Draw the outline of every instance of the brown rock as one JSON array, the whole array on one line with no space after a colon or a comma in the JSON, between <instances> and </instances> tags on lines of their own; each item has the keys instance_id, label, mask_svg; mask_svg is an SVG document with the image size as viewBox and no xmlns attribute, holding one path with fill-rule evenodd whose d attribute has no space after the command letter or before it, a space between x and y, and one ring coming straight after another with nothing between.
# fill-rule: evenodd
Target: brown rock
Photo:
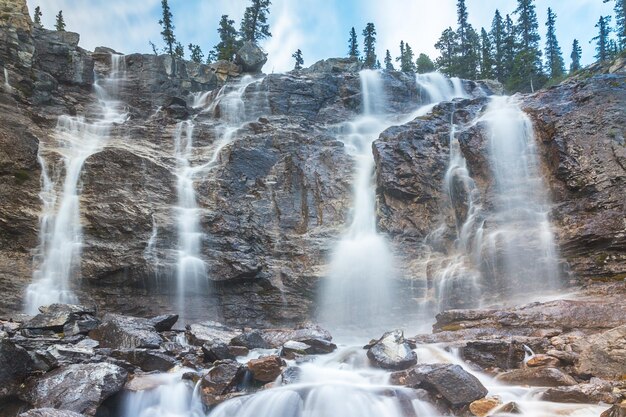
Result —
<instances>
[{"instance_id":1,"label":"brown rock","mask_svg":"<svg viewBox=\"0 0 626 417\"><path fill-rule=\"evenodd\" d=\"M469 407L470 410L473 415L479 417L483 417L489 414L491 410L492 410L503 402L497 397L485 397L485 398L477 400L471 403Z\"/></svg>"},{"instance_id":2,"label":"brown rock","mask_svg":"<svg viewBox=\"0 0 626 417\"><path fill-rule=\"evenodd\" d=\"M626 406L622 404L618 404L620 405L614 405L610 408L603 412L600 416L601 417L626 417Z\"/></svg>"},{"instance_id":3,"label":"brown rock","mask_svg":"<svg viewBox=\"0 0 626 417\"><path fill-rule=\"evenodd\" d=\"M535 386L546 386L550 387L563 386L569 386L577 384L576 380L557 368L545 367L541 367L537 368L531 368L511 370L498 375L496 379L509 384L517 384Z\"/></svg>"},{"instance_id":4,"label":"brown rock","mask_svg":"<svg viewBox=\"0 0 626 417\"><path fill-rule=\"evenodd\" d=\"M590 383L561 387L556 387L548 389L542 394L541 399L547 401L565 403L596 403L603 402L609 404L615 404L621 399L621 395L613 392L613 385L606 381L600 380L593 377Z\"/></svg>"},{"instance_id":5,"label":"brown rock","mask_svg":"<svg viewBox=\"0 0 626 417\"><path fill-rule=\"evenodd\" d=\"M539 367L543 366L554 367L558 367L560 364L560 359L544 354L536 354L529 358L526 362L526 367Z\"/></svg>"},{"instance_id":6,"label":"brown rock","mask_svg":"<svg viewBox=\"0 0 626 417\"><path fill-rule=\"evenodd\" d=\"M242 365L232 360L226 360L224 361L216 362L206 375L202 378L201 385L201 398L203 403L208 406L213 406L233 396L242 395L237 391L237 387L243 380L245 373Z\"/></svg>"},{"instance_id":7,"label":"brown rock","mask_svg":"<svg viewBox=\"0 0 626 417\"><path fill-rule=\"evenodd\" d=\"M254 379L260 382L272 382L281 374L283 366L287 365L279 356L271 355L273 356L268 356L250 360L247 365L252 374Z\"/></svg>"},{"instance_id":8,"label":"brown rock","mask_svg":"<svg viewBox=\"0 0 626 417\"><path fill-rule=\"evenodd\" d=\"M577 368L577 372L584 374L588 374L600 377L620 379L626 376L626 324L594 336L588 340L589 344L582 352L580 356Z\"/></svg>"}]
</instances>

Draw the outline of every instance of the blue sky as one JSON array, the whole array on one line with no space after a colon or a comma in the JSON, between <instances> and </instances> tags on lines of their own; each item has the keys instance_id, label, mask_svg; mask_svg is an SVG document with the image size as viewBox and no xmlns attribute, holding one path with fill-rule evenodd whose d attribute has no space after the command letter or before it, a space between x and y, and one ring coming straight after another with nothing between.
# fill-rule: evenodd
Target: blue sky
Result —
<instances>
[{"instance_id":1,"label":"blue sky","mask_svg":"<svg viewBox=\"0 0 626 417\"><path fill-rule=\"evenodd\" d=\"M399 54L398 47L400 40L408 42L416 53L425 52L434 58L437 54L434 44L444 28L456 25L456 0L273 0L269 22L273 37L261 43L269 54L269 61L264 68L265 72L279 72L289 70L293 67L292 53L298 48L302 49L306 67L320 59L346 55L348 32L353 25L359 34L367 22L374 22L378 31L377 52L381 62L387 48L394 57ZM62 9L68 30L81 33L81 47L91 50L100 45L111 47L123 53L150 52L149 39L159 45L161 41L158 22L161 11L161 0L27 0L30 10L39 4L43 13L42 21L45 27L52 28L57 11ZM568 66L572 40L578 38L583 48L583 64L593 63L594 46L588 42L595 36L595 24L601 15L612 14L612 2L606 5L600 0L536 0L541 36L545 35L546 10L549 6L557 13L557 35ZM205 52L218 42L217 27L221 14L228 14L238 25L249 0L170 0L177 37L184 45L191 43L199 44ZM470 21L478 30L482 26L488 29L496 7L504 14L514 11L516 0L466 0Z\"/></svg>"}]
</instances>

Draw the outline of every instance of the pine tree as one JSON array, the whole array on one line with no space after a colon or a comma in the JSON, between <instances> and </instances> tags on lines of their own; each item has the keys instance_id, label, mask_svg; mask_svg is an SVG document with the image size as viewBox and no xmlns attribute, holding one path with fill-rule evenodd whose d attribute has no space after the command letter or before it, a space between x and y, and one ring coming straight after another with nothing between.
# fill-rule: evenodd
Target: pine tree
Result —
<instances>
[{"instance_id":1,"label":"pine tree","mask_svg":"<svg viewBox=\"0 0 626 417\"><path fill-rule=\"evenodd\" d=\"M179 42L177 42L174 48L174 53L173 57L180 59L184 59L184 55L185 51L183 45Z\"/></svg>"},{"instance_id":2,"label":"pine tree","mask_svg":"<svg viewBox=\"0 0 626 417\"><path fill-rule=\"evenodd\" d=\"M581 69L581 64L580 62L582 54L582 50L577 39L574 39L573 42L572 47L572 51L570 56L572 63L571 61L570 70L570 74L575 72Z\"/></svg>"},{"instance_id":3,"label":"pine tree","mask_svg":"<svg viewBox=\"0 0 626 417\"><path fill-rule=\"evenodd\" d=\"M204 56L204 55L199 45L195 45L190 43L188 46L188 48L190 52L190 57L192 61L198 63L202 63Z\"/></svg>"},{"instance_id":4,"label":"pine tree","mask_svg":"<svg viewBox=\"0 0 626 417\"><path fill-rule=\"evenodd\" d=\"M401 61L401 71L406 72L415 72L416 70L414 59L414 53L412 49L408 43L405 43L405 50L403 58Z\"/></svg>"},{"instance_id":5,"label":"pine tree","mask_svg":"<svg viewBox=\"0 0 626 417\"><path fill-rule=\"evenodd\" d=\"M468 21L468 15L467 8L465 4L465 0L457 0L457 19L458 27L456 32L458 40L457 75L463 78L475 78L477 63L475 59L475 52L472 45L473 29Z\"/></svg>"},{"instance_id":6,"label":"pine tree","mask_svg":"<svg viewBox=\"0 0 626 417\"><path fill-rule=\"evenodd\" d=\"M394 66L393 65L391 56L389 50L386 50L386 52L384 60L385 65L385 69L391 71L395 70Z\"/></svg>"},{"instance_id":7,"label":"pine tree","mask_svg":"<svg viewBox=\"0 0 626 417\"><path fill-rule=\"evenodd\" d=\"M376 30L374 24L370 22L366 26L362 33L364 37L364 60L363 60L365 68L373 69L376 65L377 60L375 50L376 34Z\"/></svg>"},{"instance_id":8,"label":"pine tree","mask_svg":"<svg viewBox=\"0 0 626 417\"><path fill-rule=\"evenodd\" d=\"M498 81L503 82L505 74L505 58L504 54L505 50L505 29L504 22L500 13L499 10L496 10L492 22L491 29L489 34L492 46L493 70L493 75Z\"/></svg>"},{"instance_id":9,"label":"pine tree","mask_svg":"<svg viewBox=\"0 0 626 417\"><path fill-rule=\"evenodd\" d=\"M302 53L300 49L296 49L298 50L291 56L295 59L295 63L294 70L298 70L302 69L302 65L304 64L304 59L303 61Z\"/></svg>"},{"instance_id":10,"label":"pine tree","mask_svg":"<svg viewBox=\"0 0 626 417\"><path fill-rule=\"evenodd\" d=\"M42 12L41 11L40 6L36 6L34 10L34 23L37 25L42 26L41 21Z\"/></svg>"},{"instance_id":11,"label":"pine tree","mask_svg":"<svg viewBox=\"0 0 626 417\"><path fill-rule=\"evenodd\" d=\"M174 33L174 27L172 21L173 16L170 10L167 0L162 0L161 4L162 6L162 17L159 23L162 27L162 31L161 34L166 45L164 49L172 58L175 54L176 41Z\"/></svg>"},{"instance_id":12,"label":"pine tree","mask_svg":"<svg viewBox=\"0 0 626 417\"><path fill-rule=\"evenodd\" d=\"M615 13L616 25L615 30L617 39L617 43L618 49L622 51L626 49L626 0L614 0L615 2L614 9Z\"/></svg>"},{"instance_id":13,"label":"pine tree","mask_svg":"<svg viewBox=\"0 0 626 417\"><path fill-rule=\"evenodd\" d=\"M516 43L514 25L510 15L506 14L504 26L503 57L503 76L502 81L507 83L511 77L513 70L514 61L516 52Z\"/></svg>"},{"instance_id":14,"label":"pine tree","mask_svg":"<svg viewBox=\"0 0 626 417\"><path fill-rule=\"evenodd\" d=\"M546 56L548 75L553 79L560 78L565 72L565 66L560 46L556 37L556 32L555 28L556 16L550 7L548 10L548 15L546 24L547 28L545 57Z\"/></svg>"},{"instance_id":15,"label":"pine tree","mask_svg":"<svg viewBox=\"0 0 626 417\"><path fill-rule=\"evenodd\" d=\"M240 48L241 44L237 39L237 32L234 26L235 21L228 18L228 15L222 15L219 24L218 33L221 41L214 47L214 54L217 60L232 60L237 50Z\"/></svg>"},{"instance_id":16,"label":"pine tree","mask_svg":"<svg viewBox=\"0 0 626 417\"><path fill-rule=\"evenodd\" d=\"M403 40L401 40L400 43L399 47L400 49L400 54L395 60L400 63L400 67L402 67L402 60L404 59L405 51L405 45Z\"/></svg>"},{"instance_id":17,"label":"pine tree","mask_svg":"<svg viewBox=\"0 0 626 417\"><path fill-rule=\"evenodd\" d=\"M361 55L360 54L358 47L358 43L357 34L354 27L352 27L350 32L349 45L349 49L348 54L350 57L357 58Z\"/></svg>"},{"instance_id":18,"label":"pine tree","mask_svg":"<svg viewBox=\"0 0 626 417\"><path fill-rule=\"evenodd\" d=\"M422 53L421 52L416 61L416 69L417 73L422 74L432 72L435 70L435 65L428 55Z\"/></svg>"},{"instance_id":19,"label":"pine tree","mask_svg":"<svg viewBox=\"0 0 626 417\"><path fill-rule=\"evenodd\" d=\"M271 4L271 0L251 0L251 5L245 9L244 17L241 22L240 31L240 35L243 40L255 42L272 36L269 30L269 25L267 22L267 18L269 14L269 7Z\"/></svg>"},{"instance_id":20,"label":"pine tree","mask_svg":"<svg viewBox=\"0 0 626 417\"><path fill-rule=\"evenodd\" d=\"M599 31L597 36L592 39L596 41L596 53L595 58L599 61L605 61L609 59L610 55L610 45L609 41L610 27L609 28L610 20L610 16L601 16L598 22L595 26Z\"/></svg>"},{"instance_id":21,"label":"pine tree","mask_svg":"<svg viewBox=\"0 0 626 417\"><path fill-rule=\"evenodd\" d=\"M512 73L508 83L509 90L526 92L534 90L541 87L545 81L545 76L542 72L541 52L539 48L540 36L538 30L538 23L535 9L534 0L517 0L518 4L514 12L517 16L517 21L514 27L518 43L518 49L514 60Z\"/></svg>"},{"instance_id":22,"label":"pine tree","mask_svg":"<svg viewBox=\"0 0 626 417\"><path fill-rule=\"evenodd\" d=\"M156 45L151 41L149 41L149 44L155 56L157 56L159 55L157 49Z\"/></svg>"},{"instance_id":23,"label":"pine tree","mask_svg":"<svg viewBox=\"0 0 626 417\"><path fill-rule=\"evenodd\" d=\"M481 28L481 56L480 73L480 77L484 79L491 79L493 76L493 72L494 62L492 54L492 49L491 39L487 32L484 28Z\"/></svg>"},{"instance_id":24,"label":"pine tree","mask_svg":"<svg viewBox=\"0 0 626 417\"><path fill-rule=\"evenodd\" d=\"M60 31L65 31L66 24L65 24L62 12L62 9L61 12L60 10L56 16L56 19L55 30Z\"/></svg>"},{"instance_id":25,"label":"pine tree","mask_svg":"<svg viewBox=\"0 0 626 417\"><path fill-rule=\"evenodd\" d=\"M443 73L448 76L453 76L456 72L455 64L457 45L457 36L453 29L450 27L444 31L435 46L440 52L440 56L437 58L435 63L437 68Z\"/></svg>"}]
</instances>

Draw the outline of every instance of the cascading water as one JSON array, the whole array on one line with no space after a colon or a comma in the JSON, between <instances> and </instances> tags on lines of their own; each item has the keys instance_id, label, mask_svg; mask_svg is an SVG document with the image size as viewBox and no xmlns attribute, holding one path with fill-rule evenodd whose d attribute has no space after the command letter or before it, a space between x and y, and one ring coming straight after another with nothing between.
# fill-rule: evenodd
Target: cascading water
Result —
<instances>
[{"instance_id":1,"label":"cascading water","mask_svg":"<svg viewBox=\"0 0 626 417\"><path fill-rule=\"evenodd\" d=\"M4 88L6 92L11 92L12 90L12 88L9 81L9 76L8 71L6 67L3 67L4 77Z\"/></svg>"},{"instance_id":2,"label":"cascading water","mask_svg":"<svg viewBox=\"0 0 626 417\"><path fill-rule=\"evenodd\" d=\"M390 312L393 307L394 279L393 257L385 238L376 232L376 209L375 192L372 176L374 162L371 145L384 130L395 124L403 123L425 114L438 102L466 95L459 79L449 79L438 73L416 75L416 81L421 93L426 93L421 106L413 113L399 120L388 113L386 99L380 72L365 70L360 73L361 82L363 114L353 121L342 125L337 138L345 143L347 151L353 155L356 163L356 173L353 188L352 220L348 229L336 247L331 260L329 277L323 283L320 302L320 320L331 328L342 328L342 332L351 325L362 328L358 323L369 323L369 331L375 328L383 329L390 324Z\"/></svg>"},{"instance_id":3,"label":"cascading water","mask_svg":"<svg viewBox=\"0 0 626 417\"><path fill-rule=\"evenodd\" d=\"M392 125L389 116L385 115L386 101L380 71L365 70L360 73L362 96L362 115L341 126L337 138L345 144L347 152L353 156L356 167L353 189L352 217L349 227L337 245L332 256L329 277L324 281L320 302L320 319L331 328L342 328L364 322L374 326L383 322L387 318L389 310L392 306L391 289L394 274L392 256L384 237L376 232L376 211L375 192L372 177L374 165L374 160L371 147L382 131Z\"/></svg>"},{"instance_id":4,"label":"cascading water","mask_svg":"<svg viewBox=\"0 0 626 417\"><path fill-rule=\"evenodd\" d=\"M88 119L84 116L59 116L55 133L55 142L52 147L40 142L38 158L42 168L42 189L39 195L43 202L43 210L40 220L40 242L35 255L36 266L33 276L33 281L26 290L25 309L28 314L36 314L40 306L55 303L70 303L78 301L70 288L70 281L80 277L80 254L83 240L80 219L80 175L85 161L93 154L99 152L106 143L113 125L123 123L127 117L123 104L115 100L119 84L124 78L124 57L120 55L111 55L111 67L108 76L95 82L94 87L98 103L92 119Z\"/></svg>"},{"instance_id":5,"label":"cascading water","mask_svg":"<svg viewBox=\"0 0 626 417\"><path fill-rule=\"evenodd\" d=\"M490 295L504 296L509 301L516 301L558 287L559 276L557 252L548 217L549 204L540 173L531 121L519 107L512 97L492 97L484 113L463 130L478 126L486 137L489 151L488 156L494 182L492 194L493 208L484 209L478 190L470 176L455 133L456 127L452 124L450 139L450 161L443 186L456 222L457 239L449 256L431 256L427 261L433 271L431 289L435 292L426 298L433 298L436 312L448 308L477 307Z\"/></svg>"},{"instance_id":6,"label":"cascading water","mask_svg":"<svg viewBox=\"0 0 626 417\"><path fill-rule=\"evenodd\" d=\"M548 215L550 207L545 185L541 175L532 123L530 119L520 108L516 100L510 97L492 97L484 115L478 120L485 124L485 132L488 136L490 162L495 183L494 213L489 220L489 230L485 235L485 249L491 262L491 267L487 272L487 278L493 282L501 277L504 281L502 288L504 295L522 295L530 292L534 293L557 288L559 283L559 276L557 250Z\"/></svg>"},{"instance_id":7,"label":"cascading water","mask_svg":"<svg viewBox=\"0 0 626 417\"><path fill-rule=\"evenodd\" d=\"M217 164L221 151L235 139L235 133L247 122L257 115L254 103L249 106L244 105L243 95L252 83L260 83L261 80L245 75L236 86L224 86L218 93L214 101L206 108L206 112L219 108L220 120L216 134L217 140L213 143L208 160L203 160L198 164L192 166L192 159L198 159L199 155L194 155L193 133L197 122L193 119L181 122L177 125L174 137L175 153L177 164L177 184L178 204L175 209L177 221L178 237L178 258L176 267L178 307L181 323L185 322L185 313L190 307L187 299L189 295L206 293L208 286L208 273L206 264L202 257L201 249L204 236L200 224L203 209L198 206L194 182L200 177L208 174ZM201 107L206 101L208 94L194 96L194 103ZM199 102L197 97L204 97Z\"/></svg>"}]
</instances>

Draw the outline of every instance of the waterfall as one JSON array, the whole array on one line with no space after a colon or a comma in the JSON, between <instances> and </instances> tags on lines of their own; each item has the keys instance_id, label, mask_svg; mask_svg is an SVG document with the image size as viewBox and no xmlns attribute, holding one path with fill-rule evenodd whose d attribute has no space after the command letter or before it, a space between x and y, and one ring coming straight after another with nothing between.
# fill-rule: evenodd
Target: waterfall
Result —
<instances>
[{"instance_id":1,"label":"waterfall","mask_svg":"<svg viewBox=\"0 0 626 417\"><path fill-rule=\"evenodd\" d=\"M468 127L478 126L486 137L489 163L493 177L492 206L488 209L483 207L479 193L469 173L456 136L456 126L451 126L449 163L444 182L444 190L455 219L457 237L451 253L442 259L435 256L426 260L437 265L432 273L432 296L436 311L452 308L478 307L491 296L496 295L509 301L528 299L529 295L556 289L559 281L558 262L556 246L548 217L549 201L542 179L535 144L532 123L512 97L492 97L484 113Z\"/></svg>"},{"instance_id":2,"label":"waterfall","mask_svg":"<svg viewBox=\"0 0 626 417\"><path fill-rule=\"evenodd\" d=\"M490 164L495 184L494 212L489 221L489 229L485 236L485 248L492 267L486 273L491 281L501 280L502 293L511 296L523 296L528 293L536 293L557 288L559 284L559 276L557 250L548 215L550 208L548 194L541 175L532 123L530 119L520 108L515 98L507 97L493 97L479 121L484 123L484 129L488 139Z\"/></svg>"},{"instance_id":3,"label":"waterfall","mask_svg":"<svg viewBox=\"0 0 626 417\"><path fill-rule=\"evenodd\" d=\"M94 85L98 105L94 112L93 119L89 119L84 116L70 116L66 115L59 117L55 131L53 144L40 142L38 157L42 170L42 186L40 197L43 203L43 210L40 219L39 243L34 259L36 267L33 274L33 281L26 290L25 309L28 314L36 314L40 306L58 302L65 303L77 302L77 298L71 290L70 282L80 277L80 257L83 240L80 218L80 175L85 161L92 155L100 151L106 144L112 125L123 123L127 117L122 104L114 99L119 85L123 78L124 57L120 55L111 55L111 70L106 78L97 80Z\"/></svg>"},{"instance_id":4,"label":"waterfall","mask_svg":"<svg viewBox=\"0 0 626 417\"><path fill-rule=\"evenodd\" d=\"M186 312L191 309L188 296L206 293L209 281L209 277L206 264L202 257L202 244L205 237L201 227L202 208L198 206L195 188L195 181L211 172L218 164L221 151L236 139L236 132L259 113L255 102L244 104L243 96L250 85L254 83L260 83L263 79L256 79L250 76L244 76L238 83L222 87L213 102L207 105L208 93L194 95L194 106L205 107L201 112L210 112L219 114L220 120L216 128L216 139L208 156L204 158L195 151L193 141L194 129L199 122L194 118L177 124L174 136L174 150L177 163L176 172L176 185L178 201L174 211L177 220L178 250L176 273L178 308L180 317L179 322L184 324ZM191 161L201 159L199 163L193 165Z\"/></svg>"},{"instance_id":5,"label":"waterfall","mask_svg":"<svg viewBox=\"0 0 626 417\"><path fill-rule=\"evenodd\" d=\"M362 99L362 114L353 121L343 124L336 137L345 144L347 152L354 157L356 171L353 186L353 197L351 219L349 226L333 251L328 278L323 281L320 302L320 319L331 328L341 327L343 332L350 324L361 329L360 323L369 323L369 330L387 326L394 303L393 299L395 274L393 256L384 237L376 232L376 196L372 178L374 163L371 145L384 130L398 122L389 112L380 71L365 70L360 72ZM465 96L460 80L450 80L438 73L416 75L417 86L428 95L415 112L402 119L401 124L430 111L437 102Z\"/></svg>"},{"instance_id":6,"label":"waterfall","mask_svg":"<svg viewBox=\"0 0 626 417\"><path fill-rule=\"evenodd\" d=\"M9 76L8 71L6 67L3 67L4 77L4 88L6 92L11 92L12 90L12 88L9 81Z\"/></svg>"}]
</instances>

